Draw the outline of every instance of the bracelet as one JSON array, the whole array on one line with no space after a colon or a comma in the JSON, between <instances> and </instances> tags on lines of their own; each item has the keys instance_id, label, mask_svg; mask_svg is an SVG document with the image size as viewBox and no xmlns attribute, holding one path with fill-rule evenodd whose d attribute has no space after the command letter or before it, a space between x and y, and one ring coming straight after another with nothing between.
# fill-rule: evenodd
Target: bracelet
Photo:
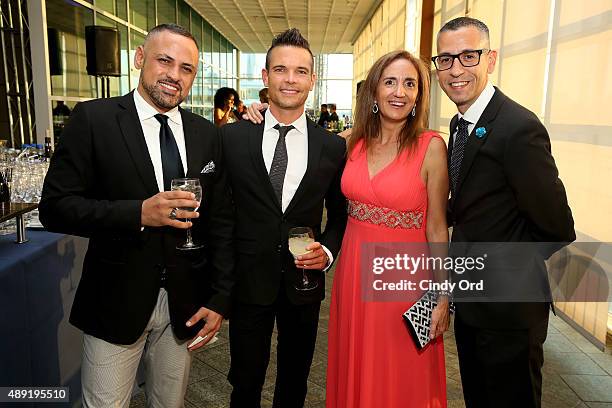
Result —
<instances>
[{"instance_id":1,"label":"bracelet","mask_svg":"<svg viewBox=\"0 0 612 408\"><path fill-rule=\"evenodd\" d=\"M439 290L435 293L437 294L437 298L442 297L440 296L445 296L449 298L450 300L452 297L452 293L450 291L444 290Z\"/></svg>"}]
</instances>

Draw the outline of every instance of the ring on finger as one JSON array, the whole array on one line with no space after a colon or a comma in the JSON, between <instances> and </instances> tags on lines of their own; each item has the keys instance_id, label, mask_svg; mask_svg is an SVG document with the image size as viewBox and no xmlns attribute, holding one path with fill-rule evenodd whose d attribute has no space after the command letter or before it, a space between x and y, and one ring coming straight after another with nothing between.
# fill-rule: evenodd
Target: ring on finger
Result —
<instances>
[{"instance_id":1,"label":"ring on finger","mask_svg":"<svg viewBox=\"0 0 612 408\"><path fill-rule=\"evenodd\" d=\"M170 213L169 216L169 217L171 220L175 220L177 217L177 213L178 209L177 208L173 208Z\"/></svg>"}]
</instances>

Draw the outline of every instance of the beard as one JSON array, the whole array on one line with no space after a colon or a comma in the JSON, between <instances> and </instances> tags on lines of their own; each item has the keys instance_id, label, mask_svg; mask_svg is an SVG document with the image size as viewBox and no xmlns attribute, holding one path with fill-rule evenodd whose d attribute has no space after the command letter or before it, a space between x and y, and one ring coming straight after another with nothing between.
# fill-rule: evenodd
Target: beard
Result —
<instances>
[{"instance_id":1,"label":"beard","mask_svg":"<svg viewBox=\"0 0 612 408\"><path fill-rule=\"evenodd\" d=\"M164 79L164 81L171 84L175 86L179 89L178 95L174 97L166 94L162 91L158 82L152 83L148 83L141 77L140 81L143 86L143 88L154 103L158 106L162 108L170 110L174 108L184 101L184 97L182 94L182 87L175 81L168 79Z\"/></svg>"}]
</instances>

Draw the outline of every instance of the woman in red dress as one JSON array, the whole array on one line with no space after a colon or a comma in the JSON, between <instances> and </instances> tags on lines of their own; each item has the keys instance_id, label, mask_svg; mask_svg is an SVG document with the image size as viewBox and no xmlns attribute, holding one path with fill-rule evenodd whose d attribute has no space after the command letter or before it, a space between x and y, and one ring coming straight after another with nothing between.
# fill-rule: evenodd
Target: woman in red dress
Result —
<instances>
[{"instance_id":1,"label":"woman in red dress","mask_svg":"<svg viewBox=\"0 0 612 408\"><path fill-rule=\"evenodd\" d=\"M334 279L330 313L326 408L433 408L446 407L446 390L443 339L441 335L449 327L448 297L440 295L432 316L432 331L435 339L419 351L402 318L402 314L414 303L414 298L403 301L365 301L362 297L360 264L362 243L425 243L429 242L448 243L446 208L448 196L448 179L446 145L437 133L426 130L429 99L429 73L425 65L406 51L395 51L380 58L372 67L358 95L354 127L348 141L348 159L342 179L342 189L349 202L349 218Z\"/></svg>"}]
</instances>

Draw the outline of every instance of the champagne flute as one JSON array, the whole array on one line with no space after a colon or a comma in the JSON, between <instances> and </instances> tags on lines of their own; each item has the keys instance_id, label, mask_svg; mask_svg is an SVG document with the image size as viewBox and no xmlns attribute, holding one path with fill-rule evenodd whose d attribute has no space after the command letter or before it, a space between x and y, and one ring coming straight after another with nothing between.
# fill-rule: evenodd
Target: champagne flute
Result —
<instances>
[{"instance_id":1,"label":"champagne flute","mask_svg":"<svg viewBox=\"0 0 612 408\"><path fill-rule=\"evenodd\" d=\"M179 178L171 180L171 191L185 191L193 193L196 201L201 202L202 198L202 188L198 178ZM183 250L190 250L203 248L202 244L193 241L190 227L186 231L187 237L185 243L177 245L176 249ZM191 207L181 207L178 209L186 211L197 211L198 207L195 208Z\"/></svg>"},{"instance_id":2,"label":"champagne flute","mask_svg":"<svg viewBox=\"0 0 612 408\"><path fill-rule=\"evenodd\" d=\"M311 252L305 248L316 241L314 239L314 234L311 228L307 227L296 227L290 229L288 236L289 250L296 260L298 256ZM301 271L301 277L294 287L297 290L303 291L312 290L318 287L318 283L317 280L310 280L307 271L303 268L299 268Z\"/></svg>"}]
</instances>

